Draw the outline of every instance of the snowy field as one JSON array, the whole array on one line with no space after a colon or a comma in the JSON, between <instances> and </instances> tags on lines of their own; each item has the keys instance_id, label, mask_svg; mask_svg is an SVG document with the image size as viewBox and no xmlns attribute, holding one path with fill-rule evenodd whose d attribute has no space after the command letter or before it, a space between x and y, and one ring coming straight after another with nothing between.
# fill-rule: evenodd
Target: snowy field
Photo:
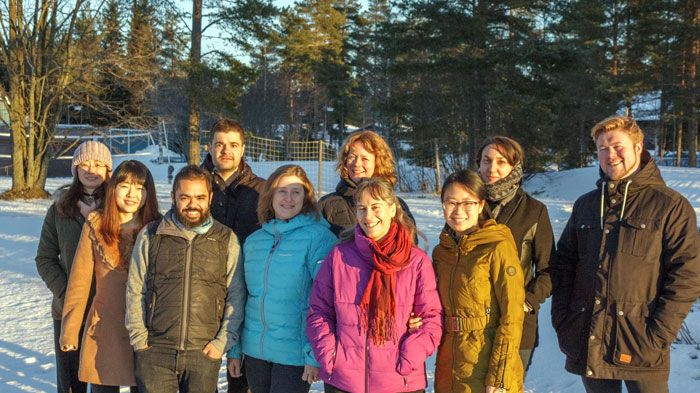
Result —
<instances>
[{"instance_id":1,"label":"snowy field","mask_svg":"<svg viewBox=\"0 0 700 393\"><path fill-rule=\"evenodd\" d=\"M44 215L51 202L47 200L0 202L0 393L23 392L55 392L55 373L52 326L50 311L50 293L36 272L34 258ZM580 169L535 175L524 188L547 205L557 240L569 216L575 199L593 188L598 169L591 167ZM526 391L535 393L554 392L584 393L580 378L564 371L564 356L559 352L555 335L549 320L549 302L542 307L540 315L540 345L535 352L533 362L525 384ZM672 348L672 362L670 382L670 392L700 392L700 347L674 344ZM428 237L431 248L437 243L439 232L443 225L440 203L435 195L402 194L417 221L418 227ZM700 217L700 169L674 168L663 167L662 174L667 183L687 197ZM166 165L149 164L156 178L159 202L162 210L166 210L170 205ZM694 338L700 341L700 303L696 303L686 322ZM49 179L47 186L49 192L66 183L70 179ZM428 392L432 391L434 357L428 361L429 387ZM10 187L11 179L0 176L0 191ZM253 166L254 170L264 177L271 169ZM313 384L312 392L322 392L322 384ZM220 373L220 386L225 387L224 368ZM145 161L154 156L145 155L133 157ZM311 178L313 169L309 168Z\"/></svg>"}]
</instances>

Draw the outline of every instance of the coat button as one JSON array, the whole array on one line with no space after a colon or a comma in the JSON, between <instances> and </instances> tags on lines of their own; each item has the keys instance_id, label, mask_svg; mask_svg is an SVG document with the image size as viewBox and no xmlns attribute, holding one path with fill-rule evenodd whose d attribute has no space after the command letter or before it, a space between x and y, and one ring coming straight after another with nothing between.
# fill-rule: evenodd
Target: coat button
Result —
<instances>
[{"instance_id":1,"label":"coat button","mask_svg":"<svg viewBox=\"0 0 700 393\"><path fill-rule=\"evenodd\" d=\"M598 299L595 299L595 304L598 305L602 302Z\"/></svg>"},{"instance_id":2,"label":"coat button","mask_svg":"<svg viewBox=\"0 0 700 393\"><path fill-rule=\"evenodd\" d=\"M620 316L623 316L624 315L624 311L620 310L620 312L619 310L617 314Z\"/></svg>"},{"instance_id":3,"label":"coat button","mask_svg":"<svg viewBox=\"0 0 700 393\"><path fill-rule=\"evenodd\" d=\"M645 224L641 224L641 228L644 229L646 228L646 225Z\"/></svg>"},{"instance_id":4,"label":"coat button","mask_svg":"<svg viewBox=\"0 0 700 393\"><path fill-rule=\"evenodd\" d=\"M593 335L592 335L588 338L592 341L595 340L595 336Z\"/></svg>"},{"instance_id":5,"label":"coat button","mask_svg":"<svg viewBox=\"0 0 700 393\"><path fill-rule=\"evenodd\" d=\"M586 374L588 375L586 376L592 376L593 374L592 370L587 370Z\"/></svg>"},{"instance_id":6,"label":"coat button","mask_svg":"<svg viewBox=\"0 0 700 393\"><path fill-rule=\"evenodd\" d=\"M611 199L611 203L614 204L617 202L616 199Z\"/></svg>"},{"instance_id":7,"label":"coat button","mask_svg":"<svg viewBox=\"0 0 700 393\"><path fill-rule=\"evenodd\" d=\"M610 232L610 230L609 229L605 229L604 232L605 234L609 234Z\"/></svg>"},{"instance_id":8,"label":"coat button","mask_svg":"<svg viewBox=\"0 0 700 393\"><path fill-rule=\"evenodd\" d=\"M609 188L613 189L615 186L613 183L610 183L609 186Z\"/></svg>"},{"instance_id":9,"label":"coat button","mask_svg":"<svg viewBox=\"0 0 700 393\"><path fill-rule=\"evenodd\" d=\"M582 307L580 311L583 312L586 310L585 307Z\"/></svg>"}]
</instances>

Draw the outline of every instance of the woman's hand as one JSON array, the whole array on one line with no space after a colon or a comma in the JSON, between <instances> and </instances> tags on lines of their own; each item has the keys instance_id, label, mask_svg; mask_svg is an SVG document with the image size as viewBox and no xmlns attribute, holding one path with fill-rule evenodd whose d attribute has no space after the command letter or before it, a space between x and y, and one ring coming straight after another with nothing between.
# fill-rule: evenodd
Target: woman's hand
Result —
<instances>
[{"instance_id":1,"label":"woman's hand","mask_svg":"<svg viewBox=\"0 0 700 393\"><path fill-rule=\"evenodd\" d=\"M308 365L304 365L304 370L302 376L302 380L306 381L307 383L312 384L316 381L318 380L318 376L319 368Z\"/></svg>"},{"instance_id":2,"label":"woman's hand","mask_svg":"<svg viewBox=\"0 0 700 393\"><path fill-rule=\"evenodd\" d=\"M242 376L241 364L241 360L236 358L228 358L227 363L227 367L229 375L234 378L238 378Z\"/></svg>"},{"instance_id":3,"label":"woman's hand","mask_svg":"<svg viewBox=\"0 0 700 393\"><path fill-rule=\"evenodd\" d=\"M418 316L416 316L412 311L409 318L407 324L409 332L416 330L422 326L422 318Z\"/></svg>"},{"instance_id":4,"label":"woman's hand","mask_svg":"<svg viewBox=\"0 0 700 393\"><path fill-rule=\"evenodd\" d=\"M486 385L486 393L507 393L507 392L504 388L500 388Z\"/></svg>"},{"instance_id":5,"label":"woman's hand","mask_svg":"<svg viewBox=\"0 0 700 393\"><path fill-rule=\"evenodd\" d=\"M73 345L62 345L60 349L64 352L70 352L75 351L77 350L77 346Z\"/></svg>"}]
</instances>

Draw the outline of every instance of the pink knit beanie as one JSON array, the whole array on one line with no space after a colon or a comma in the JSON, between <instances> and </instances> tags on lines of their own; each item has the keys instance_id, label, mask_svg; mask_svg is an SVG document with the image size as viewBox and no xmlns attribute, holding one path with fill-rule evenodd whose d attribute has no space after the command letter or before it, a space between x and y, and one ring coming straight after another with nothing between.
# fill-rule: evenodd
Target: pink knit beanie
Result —
<instances>
[{"instance_id":1,"label":"pink knit beanie","mask_svg":"<svg viewBox=\"0 0 700 393\"><path fill-rule=\"evenodd\" d=\"M77 166L85 161L92 160L98 161L106 165L109 172L111 172L112 168L112 158L107 146L99 142L90 140L82 143L75 149L72 160L71 171L74 178L77 172Z\"/></svg>"}]
</instances>

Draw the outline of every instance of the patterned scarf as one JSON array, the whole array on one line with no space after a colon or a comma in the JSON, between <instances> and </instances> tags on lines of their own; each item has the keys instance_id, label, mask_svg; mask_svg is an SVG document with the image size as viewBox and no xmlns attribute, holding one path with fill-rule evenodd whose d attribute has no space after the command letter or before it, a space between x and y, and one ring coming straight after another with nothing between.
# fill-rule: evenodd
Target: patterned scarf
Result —
<instances>
[{"instance_id":1,"label":"patterned scarf","mask_svg":"<svg viewBox=\"0 0 700 393\"><path fill-rule=\"evenodd\" d=\"M522 166L519 162L513 168L510 174L503 178L491 184L485 185L485 190L487 194L487 200L490 202L498 202L514 194L520 186L523 174Z\"/></svg>"},{"instance_id":2,"label":"patterned scarf","mask_svg":"<svg viewBox=\"0 0 700 393\"><path fill-rule=\"evenodd\" d=\"M363 329L367 330L375 346L379 346L389 339L395 340L394 323L396 303L396 272L409 264L412 245L412 240L407 230L393 221L387 234L380 242L371 241L373 268L369 281L361 299L360 306Z\"/></svg>"}]
</instances>

